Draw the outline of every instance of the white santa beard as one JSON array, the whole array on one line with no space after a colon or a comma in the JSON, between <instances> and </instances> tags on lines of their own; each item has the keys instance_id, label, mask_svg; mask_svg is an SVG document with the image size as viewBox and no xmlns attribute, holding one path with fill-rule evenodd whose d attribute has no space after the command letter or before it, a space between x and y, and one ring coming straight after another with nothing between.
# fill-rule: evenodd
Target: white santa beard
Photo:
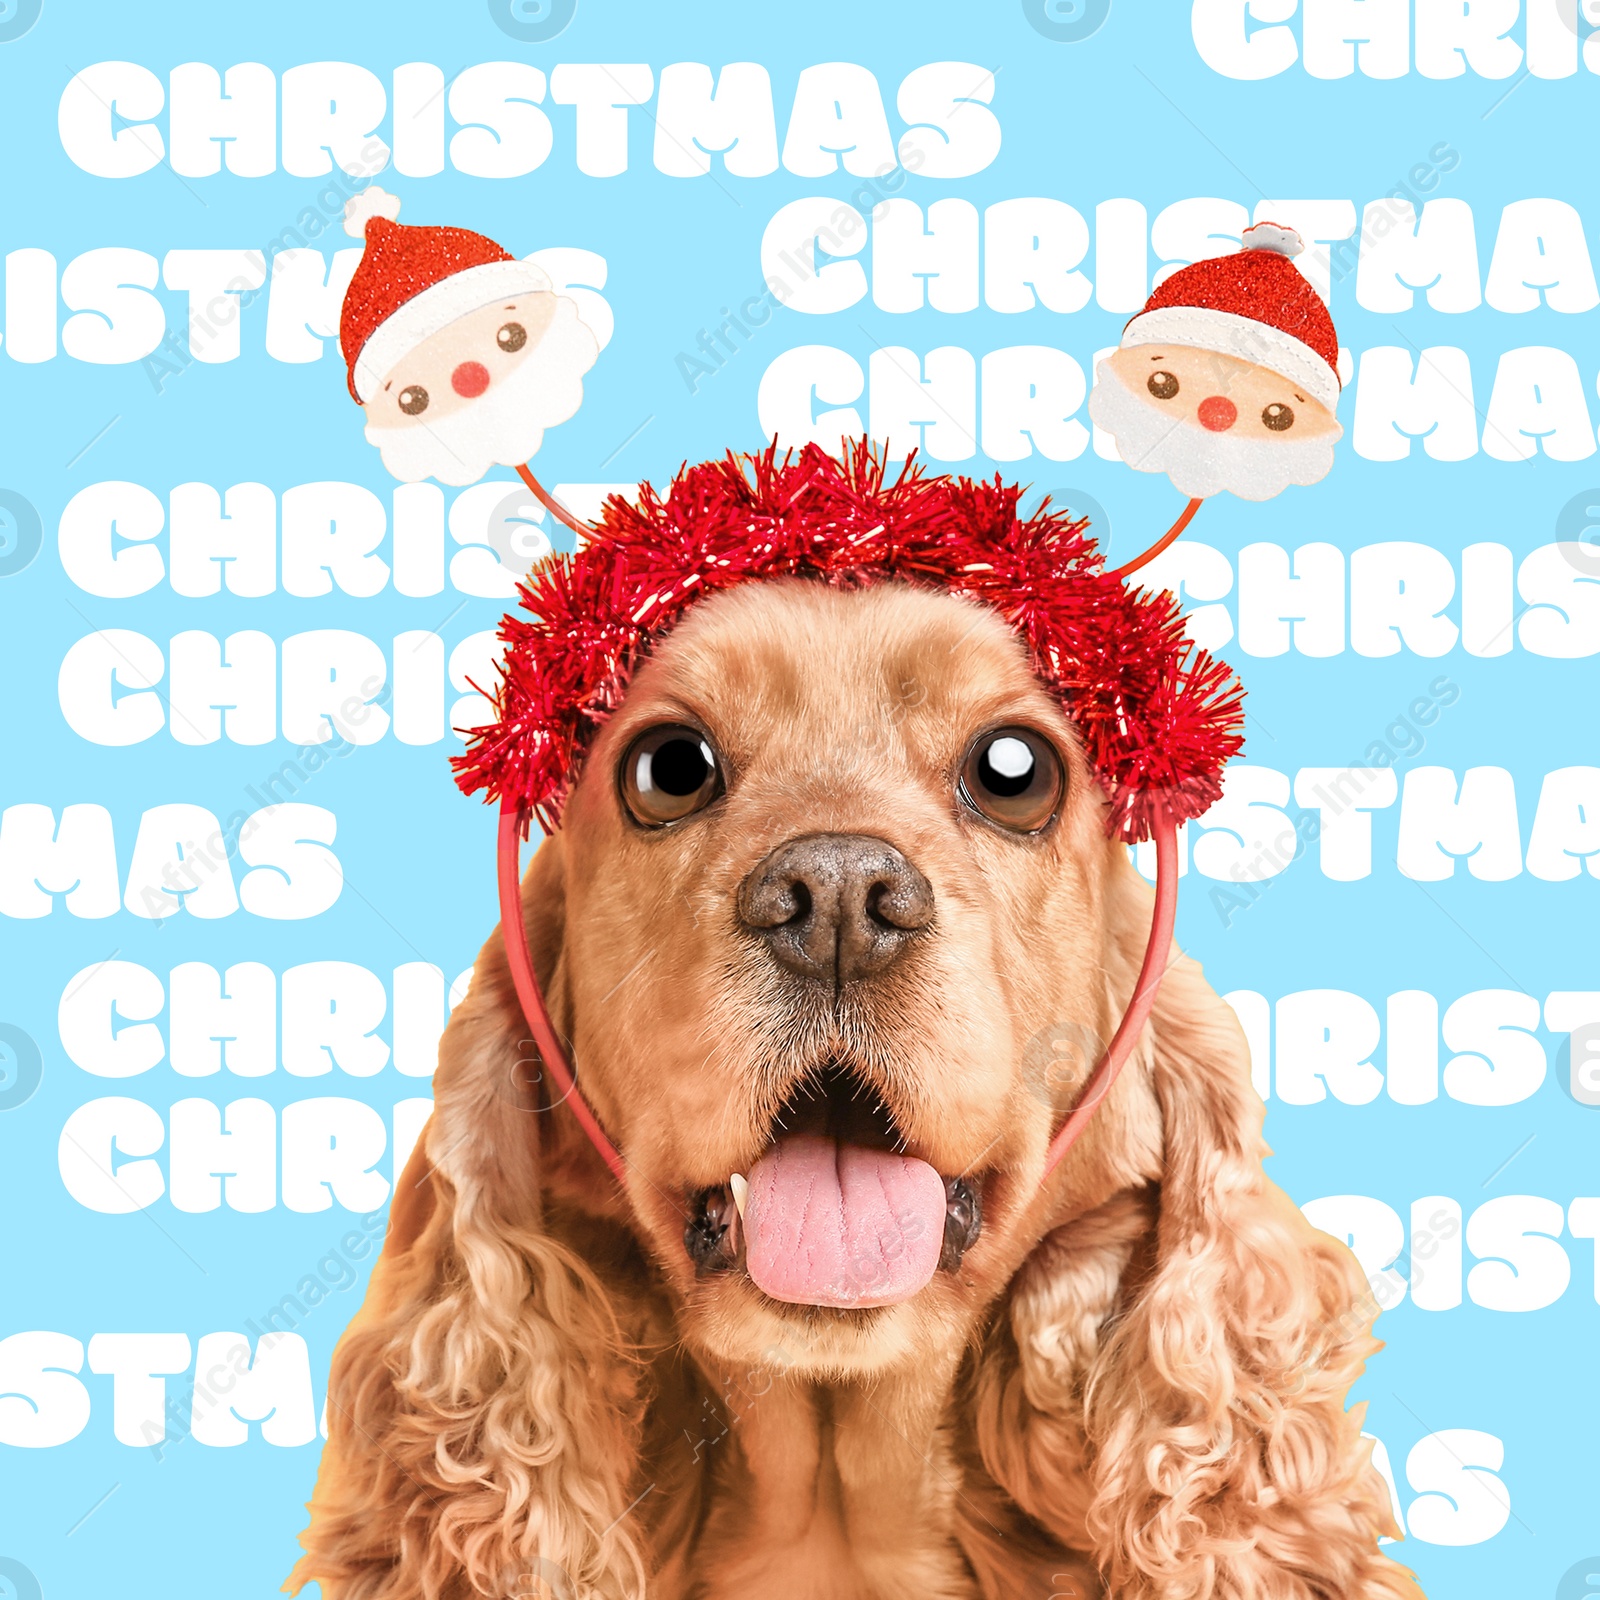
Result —
<instances>
[{"instance_id":1,"label":"white santa beard","mask_svg":"<svg viewBox=\"0 0 1600 1600\"><path fill-rule=\"evenodd\" d=\"M1335 442L1343 433L1337 422L1331 432L1299 440L1284 438L1263 439L1206 430L1197 423L1173 418L1130 388L1108 362L1100 363L1089 405L1091 419L1114 438L1120 458L1138 471L1165 473L1182 495L1201 499L1225 491L1251 502L1272 499L1290 485L1311 485L1325 477L1333 464Z\"/></svg>"},{"instance_id":2,"label":"white santa beard","mask_svg":"<svg viewBox=\"0 0 1600 1600\"><path fill-rule=\"evenodd\" d=\"M417 424L397 428L366 427L365 437L380 450L385 467L401 482L415 482L431 477L448 486L475 484L494 465L517 466L539 451L545 429L571 418L583 402L582 375L593 365L599 351L593 334L578 318L575 304L564 297L534 351L480 397L437 419L421 418Z\"/></svg>"}]
</instances>

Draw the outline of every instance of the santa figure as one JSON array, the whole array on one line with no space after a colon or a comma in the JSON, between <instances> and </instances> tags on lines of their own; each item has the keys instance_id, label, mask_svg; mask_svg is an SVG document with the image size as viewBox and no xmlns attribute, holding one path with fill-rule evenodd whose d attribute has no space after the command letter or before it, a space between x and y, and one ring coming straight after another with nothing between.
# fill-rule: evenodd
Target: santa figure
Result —
<instances>
[{"instance_id":1,"label":"santa figure","mask_svg":"<svg viewBox=\"0 0 1600 1600\"><path fill-rule=\"evenodd\" d=\"M1340 388L1337 335L1323 300L1291 262L1303 247L1295 230L1264 221L1245 231L1239 252L1194 263L1167 277L1123 331L1119 349L1099 365L1090 404L1091 419L1113 437L1120 458L1140 472L1163 472L1191 502L1185 522L1203 499L1225 490L1252 502L1273 498L1290 484L1311 485L1328 474L1342 429L1334 414Z\"/></svg>"},{"instance_id":2,"label":"santa figure","mask_svg":"<svg viewBox=\"0 0 1600 1600\"><path fill-rule=\"evenodd\" d=\"M527 478L525 462L540 449L545 429L573 416L583 400L582 376L595 362L599 346L572 299L556 294L547 273L476 232L452 227L399 225L399 199L372 185L346 203L344 229L366 245L344 299L339 333L351 394L366 412L366 438L379 449L388 471L405 483L432 477L447 485L471 485L494 464L515 467Z\"/></svg>"}]
</instances>

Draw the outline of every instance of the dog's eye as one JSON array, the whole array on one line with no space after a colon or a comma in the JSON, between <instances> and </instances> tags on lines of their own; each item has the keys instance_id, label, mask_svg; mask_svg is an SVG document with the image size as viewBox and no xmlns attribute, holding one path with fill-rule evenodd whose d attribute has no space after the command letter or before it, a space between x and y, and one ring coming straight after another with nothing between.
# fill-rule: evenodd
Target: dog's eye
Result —
<instances>
[{"instance_id":1,"label":"dog's eye","mask_svg":"<svg viewBox=\"0 0 1600 1600\"><path fill-rule=\"evenodd\" d=\"M502 351L513 352L521 349L527 343L527 334L523 324L510 322L499 328L496 336L497 344Z\"/></svg>"},{"instance_id":2,"label":"dog's eye","mask_svg":"<svg viewBox=\"0 0 1600 1600\"><path fill-rule=\"evenodd\" d=\"M661 826L681 820L708 805L721 789L716 753L699 731L688 726L667 724L650 730L639 736L629 748L621 767L621 786L624 800L635 819L646 826Z\"/></svg>"},{"instance_id":3,"label":"dog's eye","mask_svg":"<svg viewBox=\"0 0 1600 1600\"><path fill-rule=\"evenodd\" d=\"M963 801L991 821L1017 832L1035 832L1046 825L1054 815L1062 797L1064 777L1061 761L1049 743L1036 733L1022 728L1006 728L983 735L969 751L961 772L960 791Z\"/></svg>"}]
</instances>

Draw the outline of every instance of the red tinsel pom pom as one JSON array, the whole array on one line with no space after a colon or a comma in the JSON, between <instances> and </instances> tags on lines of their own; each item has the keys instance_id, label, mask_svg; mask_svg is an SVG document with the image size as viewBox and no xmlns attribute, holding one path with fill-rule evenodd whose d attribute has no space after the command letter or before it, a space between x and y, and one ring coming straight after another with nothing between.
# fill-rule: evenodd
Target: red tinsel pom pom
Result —
<instances>
[{"instance_id":1,"label":"red tinsel pom pom","mask_svg":"<svg viewBox=\"0 0 1600 1600\"><path fill-rule=\"evenodd\" d=\"M1231 670L1188 640L1173 596L1135 591L1105 572L1085 519L1045 507L1025 521L1018 517L1019 487L923 473L909 458L894 476L863 441L838 460L814 445L780 458L775 449L684 467L663 497L644 484L636 506L614 496L581 552L548 558L519 589L523 614L505 617L499 635L508 647L495 699L497 721L470 731L468 751L451 759L461 789L497 802L506 796L552 831L596 731L620 703L634 668L689 607L708 595L752 580L791 575L848 587L891 579L938 588L989 605L1024 639L1039 677L1059 695L1111 800L1108 830L1128 842L1149 836L1154 817L1193 818L1219 797L1222 768L1242 745L1242 690Z\"/></svg>"}]
</instances>

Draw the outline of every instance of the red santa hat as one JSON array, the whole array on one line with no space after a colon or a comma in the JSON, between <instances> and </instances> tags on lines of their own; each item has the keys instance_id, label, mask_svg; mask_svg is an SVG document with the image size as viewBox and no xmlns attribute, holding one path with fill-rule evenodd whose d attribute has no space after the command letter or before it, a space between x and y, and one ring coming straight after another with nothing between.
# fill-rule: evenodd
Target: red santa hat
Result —
<instances>
[{"instance_id":1,"label":"red santa hat","mask_svg":"<svg viewBox=\"0 0 1600 1600\"><path fill-rule=\"evenodd\" d=\"M1238 253L1198 261L1173 273L1152 293L1143 311L1125 326L1121 347L1166 344L1218 352L1273 370L1333 411L1340 392L1337 334L1325 303L1291 261L1304 247L1295 229L1263 221L1245 231Z\"/></svg>"},{"instance_id":2,"label":"red santa hat","mask_svg":"<svg viewBox=\"0 0 1600 1600\"><path fill-rule=\"evenodd\" d=\"M517 259L489 238L469 230L444 226L409 226L396 223L401 201L373 184L345 203L344 231L365 241L365 250L348 287L341 312L340 349L347 362L349 390L357 401L365 404L400 359L432 335L460 317L504 298L552 289L551 280L535 263Z\"/></svg>"}]
</instances>

